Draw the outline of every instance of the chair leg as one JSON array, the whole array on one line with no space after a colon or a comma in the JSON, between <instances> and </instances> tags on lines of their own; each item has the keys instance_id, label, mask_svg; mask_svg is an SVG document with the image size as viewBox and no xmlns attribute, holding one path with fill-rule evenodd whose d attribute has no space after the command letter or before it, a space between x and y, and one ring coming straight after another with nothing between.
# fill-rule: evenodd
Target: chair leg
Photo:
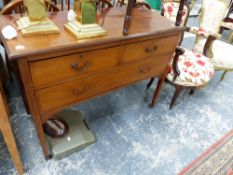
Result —
<instances>
[{"instance_id":1,"label":"chair leg","mask_svg":"<svg viewBox=\"0 0 233 175\"><path fill-rule=\"evenodd\" d=\"M192 95L194 94L195 90L196 89L191 89L189 94Z\"/></svg>"},{"instance_id":2,"label":"chair leg","mask_svg":"<svg viewBox=\"0 0 233 175\"><path fill-rule=\"evenodd\" d=\"M176 85L175 86L175 90L172 100L170 104L170 111L175 104L177 98L180 94L181 92L184 88L184 87Z\"/></svg>"},{"instance_id":3,"label":"chair leg","mask_svg":"<svg viewBox=\"0 0 233 175\"><path fill-rule=\"evenodd\" d=\"M149 82L147 84L147 89L146 87L147 91L153 83L154 82L154 78L155 77L151 78Z\"/></svg>"},{"instance_id":4,"label":"chair leg","mask_svg":"<svg viewBox=\"0 0 233 175\"><path fill-rule=\"evenodd\" d=\"M8 73L8 76L11 83L13 82L13 78L12 71L13 73L12 68L8 60L6 63L7 67L8 71L7 69Z\"/></svg>"},{"instance_id":5,"label":"chair leg","mask_svg":"<svg viewBox=\"0 0 233 175\"><path fill-rule=\"evenodd\" d=\"M233 31L227 40L229 43L232 43L233 39Z\"/></svg>"},{"instance_id":6,"label":"chair leg","mask_svg":"<svg viewBox=\"0 0 233 175\"><path fill-rule=\"evenodd\" d=\"M220 27L219 34L222 34L224 30L224 27Z\"/></svg>"},{"instance_id":7,"label":"chair leg","mask_svg":"<svg viewBox=\"0 0 233 175\"><path fill-rule=\"evenodd\" d=\"M224 78L227 72L228 71L224 71L221 77L220 81L222 81Z\"/></svg>"},{"instance_id":8,"label":"chair leg","mask_svg":"<svg viewBox=\"0 0 233 175\"><path fill-rule=\"evenodd\" d=\"M195 4L196 0L192 0L191 7L191 9L193 9Z\"/></svg>"}]
</instances>

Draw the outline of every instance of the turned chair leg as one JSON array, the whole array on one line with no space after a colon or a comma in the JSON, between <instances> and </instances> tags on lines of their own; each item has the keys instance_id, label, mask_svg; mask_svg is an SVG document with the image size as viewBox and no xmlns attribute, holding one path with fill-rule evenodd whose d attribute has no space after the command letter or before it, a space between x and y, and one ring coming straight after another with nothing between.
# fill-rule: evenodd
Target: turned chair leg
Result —
<instances>
[{"instance_id":1,"label":"turned chair leg","mask_svg":"<svg viewBox=\"0 0 233 175\"><path fill-rule=\"evenodd\" d=\"M8 71L7 69L8 73L8 76L11 83L13 82L13 78L12 71L13 73L12 68L8 60L6 63L7 67Z\"/></svg>"},{"instance_id":2,"label":"turned chair leg","mask_svg":"<svg viewBox=\"0 0 233 175\"><path fill-rule=\"evenodd\" d=\"M184 88L184 87L176 85L175 87L175 91L172 99L170 105L170 111L175 104L177 98L180 94L181 92Z\"/></svg>"},{"instance_id":3,"label":"turned chair leg","mask_svg":"<svg viewBox=\"0 0 233 175\"><path fill-rule=\"evenodd\" d=\"M228 71L224 71L221 77L220 81L222 81L224 78L227 72Z\"/></svg>"},{"instance_id":4,"label":"turned chair leg","mask_svg":"<svg viewBox=\"0 0 233 175\"><path fill-rule=\"evenodd\" d=\"M146 87L147 91L153 83L154 82L154 78L155 77L151 78L149 82L147 84L147 89Z\"/></svg>"}]
</instances>

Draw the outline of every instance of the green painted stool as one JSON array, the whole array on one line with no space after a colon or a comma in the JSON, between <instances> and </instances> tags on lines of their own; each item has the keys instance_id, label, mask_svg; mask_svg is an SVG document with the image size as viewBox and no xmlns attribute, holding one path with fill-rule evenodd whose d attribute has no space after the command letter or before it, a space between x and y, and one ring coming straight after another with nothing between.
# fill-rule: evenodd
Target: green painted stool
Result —
<instances>
[{"instance_id":1,"label":"green painted stool","mask_svg":"<svg viewBox=\"0 0 233 175\"><path fill-rule=\"evenodd\" d=\"M161 0L146 0L149 5L150 5L152 9L159 10L161 9Z\"/></svg>"}]
</instances>

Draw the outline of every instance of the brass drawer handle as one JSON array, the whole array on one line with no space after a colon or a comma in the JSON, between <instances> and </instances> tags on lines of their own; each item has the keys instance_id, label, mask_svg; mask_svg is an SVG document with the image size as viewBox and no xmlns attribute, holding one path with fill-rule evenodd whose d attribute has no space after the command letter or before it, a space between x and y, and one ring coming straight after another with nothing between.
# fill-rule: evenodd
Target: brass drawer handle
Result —
<instances>
[{"instance_id":1,"label":"brass drawer handle","mask_svg":"<svg viewBox=\"0 0 233 175\"><path fill-rule=\"evenodd\" d=\"M78 64L76 63L72 63L71 66L72 69L74 70L78 70Z\"/></svg>"},{"instance_id":2,"label":"brass drawer handle","mask_svg":"<svg viewBox=\"0 0 233 175\"><path fill-rule=\"evenodd\" d=\"M73 70L77 71L81 71L81 72L86 70L87 69L89 65L88 61L86 61L83 66L79 66L77 63L73 63L70 65Z\"/></svg>"},{"instance_id":3,"label":"brass drawer handle","mask_svg":"<svg viewBox=\"0 0 233 175\"><path fill-rule=\"evenodd\" d=\"M72 89L72 93L75 95L81 95L85 93L88 89L86 85L83 89Z\"/></svg>"},{"instance_id":4,"label":"brass drawer handle","mask_svg":"<svg viewBox=\"0 0 233 175\"><path fill-rule=\"evenodd\" d=\"M157 50L159 48L156 46L152 46L154 47L145 48L145 51L148 53L150 53Z\"/></svg>"},{"instance_id":5,"label":"brass drawer handle","mask_svg":"<svg viewBox=\"0 0 233 175\"><path fill-rule=\"evenodd\" d=\"M81 55L80 54L80 58L82 61L80 62L84 62L84 61L86 62L82 65L78 65L77 63L73 63L70 65L73 70L77 71L81 71L81 72L86 70L89 66L90 65L90 61L84 60L83 56Z\"/></svg>"}]
</instances>

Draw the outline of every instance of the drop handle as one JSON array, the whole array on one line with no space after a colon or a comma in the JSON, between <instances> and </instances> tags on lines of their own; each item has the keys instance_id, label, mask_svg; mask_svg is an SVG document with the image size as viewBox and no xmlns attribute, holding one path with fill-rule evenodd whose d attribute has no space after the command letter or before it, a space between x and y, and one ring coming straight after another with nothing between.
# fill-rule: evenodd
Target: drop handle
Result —
<instances>
[{"instance_id":1,"label":"drop handle","mask_svg":"<svg viewBox=\"0 0 233 175\"><path fill-rule=\"evenodd\" d=\"M71 66L72 69L74 70L78 70L78 64L76 63L72 63Z\"/></svg>"},{"instance_id":2,"label":"drop handle","mask_svg":"<svg viewBox=\"0 0 233 175\"><path fill-rule=\"evenodd\" d=\"M155 51L159 48L156 46L151 47L145 48L145 52L150 53Z\"/></svg>"},{"instance_id":3,"label":"drop handle","mask_svg":"<svg viewBox=\"0 0 233 175\"><path fill-rule=\"evenodd\" d=\"M81 72L86 70L88 68L89 64L88 60L87 62L86 60L85 63L81 66L76 63L71 63L70 67L74 70L77 71L81 71Z\"/></svg>"}]
</instances>

